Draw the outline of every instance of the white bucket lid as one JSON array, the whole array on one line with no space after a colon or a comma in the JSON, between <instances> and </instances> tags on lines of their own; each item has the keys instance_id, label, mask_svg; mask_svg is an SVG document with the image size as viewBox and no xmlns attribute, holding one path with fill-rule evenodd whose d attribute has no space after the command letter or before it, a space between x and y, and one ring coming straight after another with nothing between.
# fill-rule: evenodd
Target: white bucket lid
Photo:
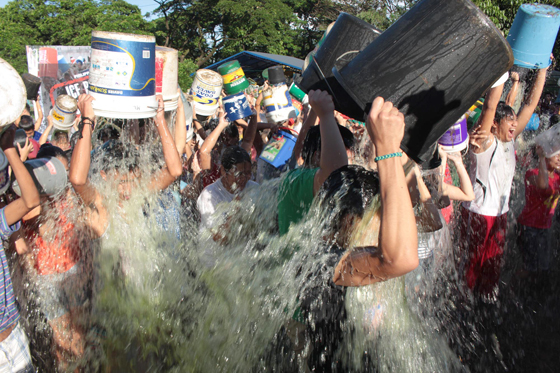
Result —
<instances>
[{"instance_id":1,"label":"white bucket lid","mask_svg":"<svg viewBox=\"0 0 560 373\"><path fill-rule=\"evenodd\" d=\"M7 62L0 57L0 103L2 103L2 107L0 111L0 127L12 124L21 114L25 106L27 95L25 86L20 76L14 68Z\"/></svg>"}]
</instances>

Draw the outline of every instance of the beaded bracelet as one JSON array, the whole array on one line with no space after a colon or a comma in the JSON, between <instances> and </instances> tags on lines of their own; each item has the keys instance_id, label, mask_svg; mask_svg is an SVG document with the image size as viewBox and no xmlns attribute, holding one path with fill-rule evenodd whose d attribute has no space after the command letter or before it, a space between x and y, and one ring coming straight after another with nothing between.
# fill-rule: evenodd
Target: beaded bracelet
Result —
<instances>
[{"instance_id":1,"label":"beaded bracelet","mask_svg":"<svg viewBox=\"0 0 560 373\"><path fill-rule=\"evenodd\" d=\"M375 157L374 160L375 162L379 162L379 161L395 157L402 157L402 152L396 152L394 153L393 153L381 156Z\"/></svg>"}]
</instances>

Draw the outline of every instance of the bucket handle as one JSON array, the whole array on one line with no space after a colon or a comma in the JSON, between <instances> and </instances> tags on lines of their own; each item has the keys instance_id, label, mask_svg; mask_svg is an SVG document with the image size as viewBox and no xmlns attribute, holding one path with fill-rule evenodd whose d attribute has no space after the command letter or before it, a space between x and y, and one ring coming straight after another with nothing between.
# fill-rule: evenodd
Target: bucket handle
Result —
<instances>
[{"instance_id":1,"label":"bucket handle","mask_svg":"<svg viewBox=\"0 0 560 373\"><path fill-rule=\"evenodd\" d=\"M326 84L335 101L338 106L340 106L340 104L333 90L327 80L318 63L315 57L315 55L312 55L312 58L315 63L315 66L322 78L322 79Z\"/></svg>"},{"instance_id":2,"label":"bucket handle","mask_svg":"<svg viewBox=\"0 0 560 373\"><path fill-rule=\"evenodd\" d=\"M279 130L289 131L295 133L295 136L299 136L299 133L293 129L292 129L288 127L278 127Z\"/></svg>"}]
</instances>

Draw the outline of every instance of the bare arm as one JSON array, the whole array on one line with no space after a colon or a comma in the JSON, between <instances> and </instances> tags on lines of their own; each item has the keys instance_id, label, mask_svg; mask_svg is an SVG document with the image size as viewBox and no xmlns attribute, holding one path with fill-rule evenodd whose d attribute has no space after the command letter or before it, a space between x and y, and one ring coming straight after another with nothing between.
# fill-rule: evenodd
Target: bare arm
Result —
<instances>
[{"instance_id":1,"label":"bare arm","mask_svg":"<svg viewBox=\"0 0 560 373\"><path fill-rule=\"evenodd\" d=\"M502 84L494 88L491 88L487 94L486 99L483 105L482 112L479 120L481 124L476 129L476 133L486 134L490 134L494 123L494 119L497 107L503 91L504 85ZM488 149L488 148L493 142L493 136L488 136L484 142L480 143L478 147L476 146L471 150L475 153L480 153Z\"/></svg>"},{"instance_id":2,"label":"bare arm","mask_svg":"<svg viewBox=\"0 0 560 373\"><path fill-rule=\"evenodd\" d=\"M158 103L158 109L155 121L155 125L161 140L164 159L166 166L155 174L150 184L149 189L153 191L159 191L165 189L179 177L181 176L183 170L182 167L182 163L173 138L167 126L164 115L164 105L162 96L158 95L157 97Z\"/></svg>"},{"instance_id":3,"label":"bare arm","mask_svg":"<svg viewBox=\"0 0 560 373\"><path fill-rule=\"evenodd\" d=\"M297 163L301 157L303 146L304 141L308 131L313 126L318 125L318 118L312 108L308 114L306 119L303 124L293 149L292 157Z\"/></svg>"},{"instance_id":4,"label":"bare arm","mask_svg":"<svg viewBox=\"0 0 560 373\"><path fill-rule=\"evenodd\" d=\"M519 74L515 72L511 73L512 86L507 96L506 101L505 100L506 105L513 106L515 103L515 101L519 87Z\"/></svg>"},{"instance_id":5,"label":"bare arm","mask_svg":"<svg viewBox=\"0 0 560 373\"><path fill-rule=\"evenodd\" d=\"M205 140L199 151L199 162L201 170L210 170L212 167L211 157L211 153L224 129L227 127L228 123L225 119L225 113L221 111L219 122L216 127Z\"/></svg>"},{"instance_id":6,"label":"bare arm","mask_svg":"<svg viewBox=\"0 0 560 373\"><path fill-rule=\"evenodd\" d=\"M546 160L543 149L539 145L537 148L537 153L539 157L538 170L538 174L535 180L529 180L529 182L534 183L538 189L543 190L548 189L549 185L549 176L546 164Z\"/></svg>"},{"instance_id":7,"label":"bare arm","mask_svg":"<svg viewBox=\"0 0 560 373\"><path fill-rule=\"evenodd\" d=\"M450 200L463 201L472 201L475 197L472 184L468 173L462 161L460 153L448 153L448 159L452 161L455 165L459 179L460 186L459 188L453 185L443 183L443 194L448 196Z\"/></svg>"},{"instance_id":8,"label":"bare arm","mask_svg":"<svg viewBox=\"0 0 560 373\"><path fill-rule=\"evenodd\" d=\"M323 183L333 171L348 164L347 153L334 116L334 105L331 96L326 92L318 90L309 92L309 100L313 109L320 119L321 148L320 159L320 166L314 178L314 185L313 194L316 195Z\"/></svg>"},{"instance_id":9,"label":"bare arm","mask_svg":"<svg viewBox=\"0 0 560 373\"><path fill-rule=\"evenodd\" d=\"M38 131L41 125L43 118L43 111L40 102L39 94L36 99L34 105L35 110L36 108L37 118L34 125L35 131Z\"/></svg>"},{"instance_id":10,"label":"bare arm","mask_svg":"<svg viewBox=\"0 0 560 373\"><path fill-rule=\"evenodd\" d=\"M7 205L4 211L8 225L12 225L19 221L26 214L32 209L39 205L40 201L38 192L34 182L31 176L27 170L13 146L13 140L15 132L15 126L11 126L1 137L0 144L16 178L21 189L21 197Z\"/></svg>"},{"instance_id":11,"label":"bare arm","mask_svg":"<svg viewBox=\"0 0 560 373\"><path fill-rule=\"evenodd\" d=\"M249 122L248 126L244 132L243 140L241 146L244 149L250 154L251 153L251 149L255 140L257 133L258 119L259 121L261 103L262 99L262 92L258 97L256 101L255 108L255 114L251 116L250 122Z\"/></svg>"},{"instance_id":12,"label":"bare arm","mask_svg":"<svg viewBox=\"0 0 560 373\"><path fill-rule=\"evenodd\" d=\"M336 268L333 280L337 285L348 286L360 286L404 275L416 268L418 264L416 223L401 161L397 156L378 162L381 201L382 205L381 222L379 238L379 248L362 248L354 249L343 257ZM367 128L379 155L391 154L399 151L400 142L404 134L404 116L389 102L384 102L383 98L378 97L374 101L368 117Z\"/></svg>"},{"instance_id":13,"label":"bare arm","mask_svg":"<svg viewBox=\"0 0 560 373\"><path fill-rule=\"evenodd\" d=\"M183 101L180 96L178 99L178 105L176 113L175 135L174 133L175 143L179 156L181 156L185 153L187 132L186 127L186 121L184 113L185 109L183 105ZM177 92L181 93L179 88Z\"/></svg>"},{"instance_id":14,"label":"bare arm","mask_svg":"<svg viewBox=\"0 0 560 373\"><path fill-rule=\"evenodd\" d=\"M49 135L52 130L53 126L53 120L51 116L49 115L47 118L48 125L44 132L42 134L38 142L40 146L46 143Z\"/></svg>"},{"instance_id":15,"label":"bare arm","mask_svg":"<svg viewBox=\"0 0 560 373\"><path fill-rule=\"evenodd\" d=\"M517 126L514 132L514 138L516 138L524 129L528 123L536 108L543 90L546 79L547 68L543 68L538 71L537 76L534 82L528 97L524 103L523 107L519 113L517 119Z\"/></svg>"}]
</instances>

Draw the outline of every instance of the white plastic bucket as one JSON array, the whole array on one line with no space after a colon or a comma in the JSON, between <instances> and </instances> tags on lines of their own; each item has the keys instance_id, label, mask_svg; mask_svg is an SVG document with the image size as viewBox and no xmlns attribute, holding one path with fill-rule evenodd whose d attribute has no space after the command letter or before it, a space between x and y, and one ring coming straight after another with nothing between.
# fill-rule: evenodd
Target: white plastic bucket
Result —
<instances>
[{"instance_id":1,"label":"white plastic bucket","mask_svg":"<svg viewBox=\"0 0 560 373\"><path fill-rule=\"evenodd\" d=\"M0 127L5 127L11 124L21 115L26 103L27 94L25 86L20 76L14 68L6 61L0 58L0 102L2 106L0 110Z\"/></svg>"},{"instance_id":2,"label":"white plastic bucket","mask_svg":"<svg viewBox=\"0 0 560 373\"><path fill-rule=\"evenodd\" d=\"M155 116L157 110L155 72L155 36L98 31L92 31L91 62L89 72L89 92L94 97L93 108L96 115L111 118L131 119L136 118L147 118Z\"/></svg>"},{"instance_id":3,"label":"white plastic bucket","mask_svg":"<svg viewBox=\"0 0 560 373\"><path fill-rule=\"evenodd\" d=\"M162 94L164 102L164 110L167 111L176 110L178 103L179 93L177 92L178 82L178 52L176 49L158 46L156 46L156 71L156 94Z\"/></svg>"},{"instance_id":4,"label":"white plastic bucket","mask_svg":"<svg viewBox=\"0 0 560 373\"><path fill-rule=\"evenodd\" d=\"M459 152L463 150L467 147L469 137L467 129L467 121L465 116L463 116L457 122L447 130L438 141L444 151L449 152Z\"/></svg>"},{"instance_id":5,"label":"white plastic bucket","mask_svg":"<svg viewBox=\"0 0 560 373\"><path fill-rule=\"evenodd\" d=\"M59 95L55 101L55 105L51 111L51 115L53 119L53 126L57 129L61 130L66 131L70 130L72 126L76 116L77 106L77 100L69 95Z\"/></svg>"},{"instance_id":6,"label":"white plastic bucket","mask_svg":"<svg viewBox=\"0 0 560 373\"><path fill-rule=\"evenodd\" d=\"M66 187L68 178L65 168L61 161L55 157L51 157L47 158L43 158L28 160L24 164L31 176L40 195L54 195L56 194ZM12 190L19 196L21 196L21 190L18 182L15 178L12 183Z\"/></svg>"},{"instance_id":7,"label":"white plastic bucket","mask_svg":"<svg viewBox=\"0 0 560 373\"><path fill-rule=\"evenodd\" d=\"M292 101L286 84L279 84L274 86L273 86L263 92L263 103L265 107L267 120L271 123L281 123L287 121L288 119L297 117L296 111L292 104Z\"/></svg>"},{"instance_id":8,"label":"white plastic bucket","mask_svg":"<svg viewBox=\"0 0 560 373\"><path fill-rule=\"evenodd\" d=\"M542 147L545 157L549 158L554 156L560 152L560 125L558 123L552 127L538 135L535 139L536 144Z\"/></svg>"},{"instance_id":9,"label":"white plastic bucket","mask_svg":"<svg viewBox=\"0 0 560 373\"><path fill-rule=\"evenodd\" d=\"M223 85L223 79L221 75L214 71L206 69L201 69L196 72L194 80L189 93L192 97L195 111L197 115L210 116L215 113L219 106L219 98L221 94Z\"/></svg>"}]
</instances>

